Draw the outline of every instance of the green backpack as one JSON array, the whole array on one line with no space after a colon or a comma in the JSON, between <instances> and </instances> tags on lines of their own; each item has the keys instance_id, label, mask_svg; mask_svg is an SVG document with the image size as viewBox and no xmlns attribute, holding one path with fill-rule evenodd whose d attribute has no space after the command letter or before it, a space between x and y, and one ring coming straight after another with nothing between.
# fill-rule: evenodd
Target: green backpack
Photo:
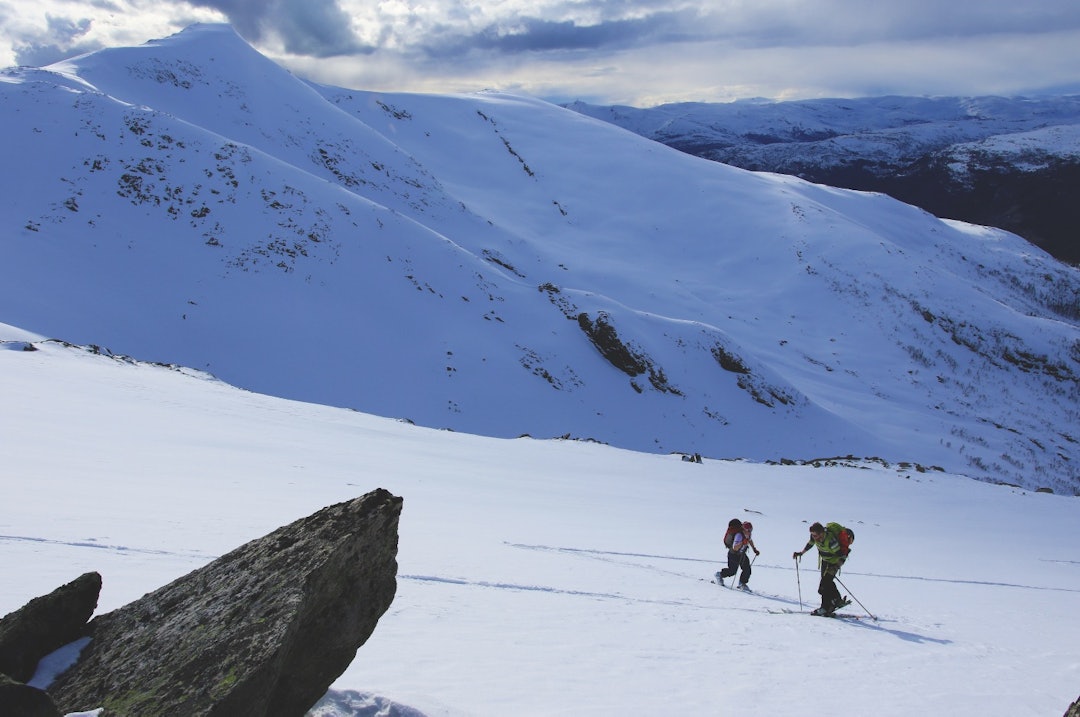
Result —
<instances>
[{"instance_id":1,"label":"green backpack","mask_svg":"<svg viewBox=\"0 0 1080 717\"><path fill-rule=\"evenodd\" d=\"M849 528L847 528L835 522L830 522L825 525L827 534L837 539L841 547L841 554L846 555L850 552L850 548L854 541L854 532Z\"/></svg>"}]
</instances>

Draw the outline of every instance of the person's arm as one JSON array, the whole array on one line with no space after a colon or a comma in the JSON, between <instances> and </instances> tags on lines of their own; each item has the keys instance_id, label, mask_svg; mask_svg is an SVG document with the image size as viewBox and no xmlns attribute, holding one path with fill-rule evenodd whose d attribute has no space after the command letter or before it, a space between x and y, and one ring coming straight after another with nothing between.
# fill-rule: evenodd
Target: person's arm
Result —
<instances>
[{"instance_id":1,"label":"person's arm","mask_svg":"<svg viewBox=\"0 0 1080 717\"><path fill-rule=\"evenodd\" d=\"M796 558L800 557L808 551L814 544L813 540L809 540L802 551L797 551L793 554L793 558Z\"/></svg>"}]
</instances>

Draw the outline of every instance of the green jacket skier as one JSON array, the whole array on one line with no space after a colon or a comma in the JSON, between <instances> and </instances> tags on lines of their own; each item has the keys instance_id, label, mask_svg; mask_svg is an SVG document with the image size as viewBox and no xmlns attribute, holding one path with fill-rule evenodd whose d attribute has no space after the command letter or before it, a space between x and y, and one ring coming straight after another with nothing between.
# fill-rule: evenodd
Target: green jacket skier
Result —
<instances>
[{"instance_id":1,"label":"green jacket skier","mask_svg":"<svg viewBox=\"0 0 1080 717\"><path fill-rule=\"evenodd\" d=\"M821 607L811 612L816 615L832 615L839 608L850 603L850 600L843 598L835 584L835 578L846 561L850 551L850 545L847 531L837 523L829 523L829 530L818 521L809 527L810 537L803 550L794 552L792 557L797 560L813 547L817 547L821 574L818 591L821 596Z\"/></svg>"}]
</instances>

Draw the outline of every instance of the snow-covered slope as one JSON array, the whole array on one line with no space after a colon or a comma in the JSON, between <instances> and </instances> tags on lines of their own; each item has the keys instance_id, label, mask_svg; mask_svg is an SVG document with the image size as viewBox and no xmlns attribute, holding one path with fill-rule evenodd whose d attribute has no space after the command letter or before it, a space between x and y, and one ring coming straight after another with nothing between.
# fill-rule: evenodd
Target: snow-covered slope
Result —
<instances>
[{"instance_id":1,"label":"snow-covered slope","mask_svg":"<svg viewBox=\"0 0 1080 717\"><path fill-rule=\"evenodd\" d=\"M0 509L0 616L91 569L104 576L99 612L110 611L246 542L327 505L383 487L403 497L397 596L373 635L312 717L480 717L573 715L741 715L751 717L804 714L903 716L931 711L953 717L1060 715L1080 691L1080 666L1076 659L1076 605L1080 590L1079 499L980 483L962 477L874 463L812 467L706 460L700 464L580 442L494 439L427 429L364 414L239 391L190 369L147 365L52 342L0 325L0 456L4 491ZM846 592L879 619L834 621L795 613L817 606L815 554L793 561L813 520L838 520L856 531L853 555L840 577ZM757 548L749 596L707 582L724 560L723 531L732 516L752 520Z\"/></svg>"},{"instance_id":2,"label":"snow-covered slope","mask_svg":"<svg viewBox=\"0 0 1080 717\"><path fill-rule=\"evenodd\" d=\"M637 450L779 460L853 454L938 467L987 479L1073 492L1079 484L1080 274L1006 232L946 222L884 196L836 190L777 175L757 174L702 160L551 104L495 93L461 96L394 95L315 86L292 76L256 53L227 26L196 26L176 36L135 48L110 49L43 69L12 69L0 76L6 167L0 179L0 319L44 334L150 360L197 367L244 388L484 435L589 438Z\"/></svg>"},{"instance_id":3,"label":"snow-covered slope","mask_svg":"<svg viewBox=\"0 0 1080 717\"><path fill-rule=\"evenodd\" d=\"M728 103L680 103L645 109L573 103L567 107L699 156L749 169L786 173L834 186L884 192L942 216L1005 228L1018 233L1066 262L1080 264L1080 242L1075 228L1080 221L1080 210L1073 199L1080 186L1080 95L1054 97L990 97L956 98L885 97L774 102L757 100Z\"/></svg>"}]
</instances>

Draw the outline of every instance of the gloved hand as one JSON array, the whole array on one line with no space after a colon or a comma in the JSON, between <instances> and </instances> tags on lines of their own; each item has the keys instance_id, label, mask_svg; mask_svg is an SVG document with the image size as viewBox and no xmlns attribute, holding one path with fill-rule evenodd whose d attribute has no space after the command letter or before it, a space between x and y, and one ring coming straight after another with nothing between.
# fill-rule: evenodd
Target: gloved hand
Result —
<instances>
[{"instance_id":1,"label":"gloved hand","mask_svg":"<svg viewBox=\"0 0 1080 717\"><path fill-rule=\"evenodd\" d=\"M803 553L801 552L797 551L793 553L793 559L797 559L801 557Z\"/></svg>"},{"instance_id":2,"label":"gloved hand","mask_svg":"<svg viewBox=\"0 0 1080 717\"><path fill-rule=\"evenodd\" d=\"M756 555L760 555L760 550L756 549L756 547L754 548L755 554Z\"/></svg>"}]
</instances>

